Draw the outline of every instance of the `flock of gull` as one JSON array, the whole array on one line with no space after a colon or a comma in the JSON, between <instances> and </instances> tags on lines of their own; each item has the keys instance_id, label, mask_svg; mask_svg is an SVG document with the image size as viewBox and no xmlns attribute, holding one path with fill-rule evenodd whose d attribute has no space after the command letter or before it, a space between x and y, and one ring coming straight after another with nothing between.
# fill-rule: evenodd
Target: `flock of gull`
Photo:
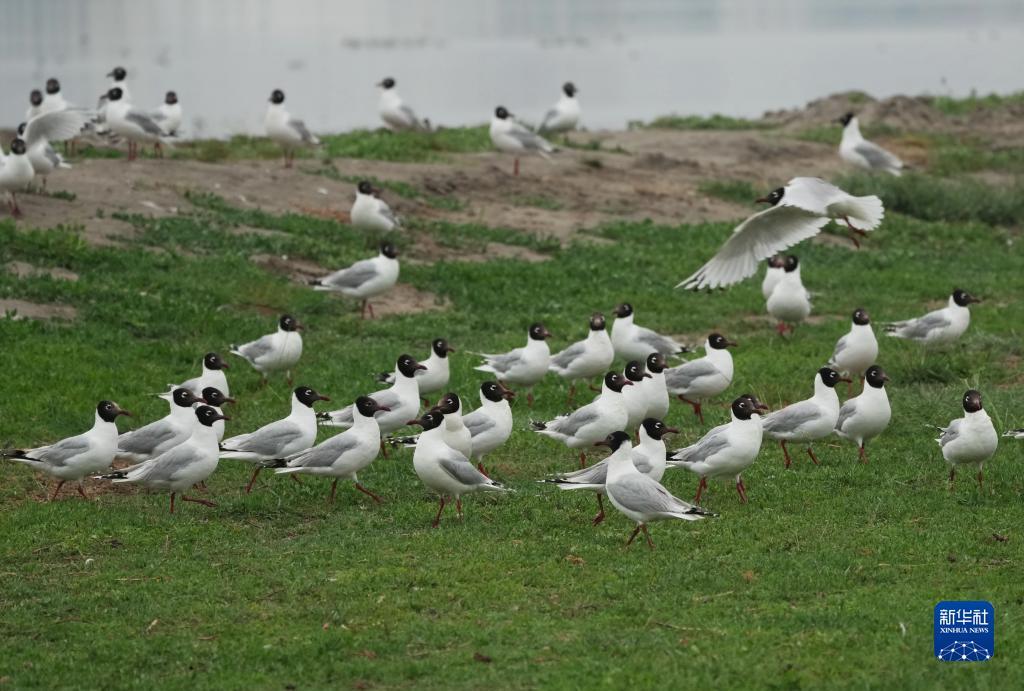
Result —
<instances>
[{"instance_id":1,"label":"flock of gull","mask_svg":"<svg viewBox=\"0 0 1024 691\"><path fill-rule=\"evenodd\" d=\"M338 480L347 480L377 503L382 499L357 479L388 447L413 447L413 469L425 487L440 497L434 527L451 501L461 517L463 494L512 491L486 472L484 457L504 445L515 430L511 403L521 391L532 408L535 386L550 375L567 384L567 413L550 420L531 420L528 430L578 452L579 468L540 481L565 490L584 490L597 495L596 525L604 519L604 498L637 525L627 545L641 533L652 548L647 523L668 519L697 520L716 515L699 504L710 479L733 483L741 503L748 500L742 474L755 462L765 438L779 443L787 469L792 462L789 445L803 447L813 464L820 463L812 445L834 434L855 444L862 462L868 462L867 444L887 430L892 414L886 389L890 378L879 364L879 343L867 308L853 309L849 331L839 339L824 366L807 372L809 397L771 412L752 392L731 399L729 423L712 428L690 446L669 450L664 437L679 430L665 423L673 399L689 405L703 426L702 404L724 395L734 380L733 341L718 332L707 335L702 356L682 361L690 347L636 323L633 304L616 305L610 330L602 312L586 317L586 336L553 354L548 342L552 335L541 321L528 325L525 345L500 353L473 353L487 379L478 385L479 406L470 411L450 382L449 356L455 351L444 337L434 340L426 360L399 354L392 371L379 374L380 387L335 410L314 410L331 399L307 385L294 387L288 415L249 432L226 436L224 405L234 403L225 372L230 366L216 351L204 355L200 376L167 388L168 415L122 434L116 418L131 414L110 400L97 403L93 426L85 433L40 447L4 451L5 457L56 477L53 500L66 482L75 482L83 498L86 477L135 484L169 493L172 514L176 499L213 506L213 501L186 493L205 484L223 459L251 464L250 493L263 469L297 479L302 474L331 479L330 501L334 501ZM717 253L677 287L696 290L724 288L752 277L763 264L762 294L781 335L791 332L812 313L812 295L802 283L800 258L785 251L836 223L855 241L881 226L885 211L878 196L856 197L817 177L796 177L758 201L769 206L740 223ZM174 91L157 110L145 111L132 106L125 69L118 67L108 75L113 80L96 109L79 109L64 102L57 79L31 94L31 109L0 165L0 183L17 213L16 192L66 164L51 144L89 134L127 140L130 160L142 145L162 146L179 134L183 117ZM557 102L535 130L515 120L505 107L496 107L489 132L496 149L514 155L516 175L522 155L548 156L558 151L544 136L576 129L582 116L575 86L566 82ZM983 464L996 452L998 436L976 389L962 397L963 414L939 430L938 442L952 481L958 468L973 468L981 487ZM399 274L398 250L385 238L374 256L310 282L314 290L333 291L361 301L363 317L374 315L370 300L394 286ZM965 290L954 289L945 308L884 326L885 334L931 347L953 343L969 329L970 305L980 301ZM289 380L303 353L302 324L285 313L272 333L229 350L267 380L282 374ZM265 119L266 136L280 144L289 168L299 147L317 145L317 137L285 108L285 94L279 88L271 93ZM899 175L904 165L896 156L862 137L853 113L840 119L844 128L839 154L846 162L871 171ZM359 182L351 214L353 225L382 236L401 224L371 183ZM403 102L391 77L380 81L380 118L389 129L430 132L433 126ZM697 489L692 504L673 495L660 483L667 469L682 468L696 475ZM588 403L572 408L580 384L600 392ZM845 381L850 395L857 379L861 391L841 403L836 386ZM587 452L605 446L611 454L588 466ZM324 427L344 430L317 444L318 431ZM1024 439L1024 429L1006 433Z\"/></svg>"}]
</instances>

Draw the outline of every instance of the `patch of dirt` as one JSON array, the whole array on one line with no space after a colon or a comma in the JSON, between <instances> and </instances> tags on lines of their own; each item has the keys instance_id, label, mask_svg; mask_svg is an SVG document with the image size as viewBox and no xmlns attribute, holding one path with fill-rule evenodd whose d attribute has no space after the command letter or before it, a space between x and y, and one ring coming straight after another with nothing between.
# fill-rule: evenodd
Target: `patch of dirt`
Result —
<instances>
[{"instance_id":1,"label":"patch of dirt","mask_svg":"<svg viewBox=\"0 0 1024 691\"><path fill-rule=\"evenodd\" d=\"M524 246L493 242L486 243L482 250L474 249L446 247L438 242L435 236L416 232L412 237L413 243L404 255L400 259L411 264L431 264L442 260L477 263L490 261L496 259L512 259L532 263L548 261L551 257Z\"/></svg>"},{"instance_id":2,"label":"patch of dirt","mask_svg":"<svg viewBox=\"0 0 1024 691\"><path fill-rule=\"evenodd\" d=\"M310 279L319 278L331 272L311 260L299 257L294 257L265 254L257 254L249 257L250 261L271 272L286 276L295 281L305 283Z\"/></svg>"},{"instance_id":3,"label":"patch of dirt","mask_svg":"<svg viewBox=\"0 0 1024 691\"><path fill-rule=\"evenodd\" d=\"M77 273L61 267L38 267L26 262L16 261L11 261L5 267L7 271L21 278L26 277L34 277L47 275L57 280L76 281L80 278Z\"/></svg>"},{"instance_id":4,"label":"patch of dirt","mask_svg":"<svg viewBox=\"0 0 1024 691\"><path fill-rule=\"evenodd\" d=\"M24 319L47 320L54 319L71 321L77 318L77 310L72 306L53 303L37 303L16 299L0 299L0 318L5 318L8 313L14 313L12 319Z\"/></svg>"},{"instance_id":5,"label":"patch of dirt","mask_svg":"<svg viewBox=\"0 0 1024 691\"><path fill-rule=\"evenodd\" d=\"M376 318L395 315L414 314L429 311L438 311L448 309L449 302L430 292L419 290L408 284L398 283L389 292L370 300ZM340 295L331 293L339 300L351 304L353 311L358 312L361 307L361 302Z\"/></svg>"}]
</instances>

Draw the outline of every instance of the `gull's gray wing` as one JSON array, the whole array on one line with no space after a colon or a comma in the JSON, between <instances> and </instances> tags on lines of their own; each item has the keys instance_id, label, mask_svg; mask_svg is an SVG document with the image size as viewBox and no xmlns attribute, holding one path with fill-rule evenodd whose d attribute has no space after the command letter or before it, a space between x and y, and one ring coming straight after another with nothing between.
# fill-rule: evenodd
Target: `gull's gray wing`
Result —
<instances>
[{"instance_id":1,"label":"gull's gray wing","mask_svg":"<svg viewBox=\"0 0 1024 691\"><path fill-rule=\"evenodd\" d=\"M857 404L856 398L852 398L843 403L840 409L835 429L842 430L844 422L854 415L856 414Z\"/></svg>"},{"instance_id":2,"label":"gull's gray wing","mask_svg":"<svg viewBox=\"0 0 1024 691\"><path fill-rule=\"evenodd\" d=\"M848 338L848 334L841 337L837 342L832 356L829 363L835 363L842 352L847 348Z\"/></svg>"},{"instance_id":3,"label":"gull's gray wing","mask_svg":"<svg viewBox=\"0 0 1024 691\"><path fill-rule=\"evenodd\" d=\"M687 463L697 463L705 461L729 446L729 443L726 435L713 433L714 430L695 444L680 450L673 456L677 461Z\"/></svg>"},{"instance_id":4,"label":"gull's gray wing","mask_svg":"<svg viewBox=\"0 0 1024 691\"><path fill-rule=\"evenodd\" d=\"M959 430L962 419L957 419L952 421L946 428L942 430L939 440L940 446L944 447L948 444L956 440L959 436Z\"/></svg>"},{"instance_id":5,"label":"gull's gray wing","mask_svg":"<svg viewBox=\"0 0 1024 691\"><path fill-rule=\"evenodd\" d=\"M523 349L519 348L502 354L487 354L483 355L486 361L496 372L505 373L521 362Z\"/></svg>"},{"instance_id":6,"label":"gull's gray wing","mask_svg":"<svg viewBox=\"0 0 1024 691\"><path fill-rule=\"evenodd\" d=\"M822 414L817 405L811 401L805 400L791 405L778 411L771 413L764 419L763 428L765 432L786 434L794 432L802 426L818 418Z\"/></svg>"},{"instance_id":7,"label":"gull's gray wing","mask_svg":"<svg viewBox=\"0 0 1024 691\"><path fill-rule=\"evenodd\" d=\"M296 131L304 142L313 142L314 138L303 121L296 119L290 119L287 124L294 130Z\"/></svg>"},{"instance_id":8,"label":"gull's gray wing","mask_svg":"<svg viewBox=\"0 0 1024 691\"><path fill-rule=\"evenodd\" d=\"M496 422L489 416L483 413L481 409L463 417L463 423L470 432L471 437L475 437L491 429L496 426Z\"/></svg>"},{"instance_id":9,"label":"gull's gray wing","mask_svg":"<svg viewBox=\"0 0 1024 691\"><path fill-rule=\"evenodd\" d=\"M329 467L342 455L356 448L360 443L351 435L343 433L333 437L322 443L298 455L289 463L287 467L304 467L308 468L321 467Z\"/></svg>"},{"instance_id":10,"label":"gull's gray wing","mask_svg":"<svg viewBox=\"0 0 1024 691\"><path fill-rule=\"evenodd\" d=\"M650 347L652 351L656 351L663 355L671 355L676 353L680 350L680 346L672 339L644 327L637 327L638 338L641 342Z\"/></svg>"},{"instance_id":11,"label":"gull's gray wing","mask_svg":"<svg viewBox=\"0 0 1024 691\"><path fill-rule=\"evenodd\" d=\"M172 425L168 424L166 420L159 420L150 424L128 433L121 435L118 440L118 449L123 452L137 454L146 454L151 452L159 445L165 443L177 435Z\"/></svg>"},{"instance_id":12,"label":"gull's gray wing","mask_svg":"<svg viewBox=\"0 0 1024 691\"><path fill-rule=\"evenodd\" d=\"M398 218L388 204L382 200L379 200L380 202L378 206L378 212L392 223L399 226L399 220Z\"/></svg>"},{"instance_id":13,"label":"gull's gray wing","mask_svg":"<svg viewBox=\"0 0 1024 691\"><path fill-rule=\"evenodd\" d=\"M449 448L448 455L438 460L440 467L451 477L464 485L471 486L490 484L490 480L468 461L465 456L453 449Z\"/></svg>"},{"instance_id":14,"label":"gull's gray wing","mask_svg":"<svg viewBox=\"0 0 1024 691\"><path fill-rule=\"evenodd\" d=\"M854 151L864 157L872 168L900 168L902 165L902 161L892 153L869 141L865 140L855 146Z\"/></svg>"},{"instance_id":15,"label":"gull's gray wing","mask_svg":"<svg viewBox=\"0 0 1024 691\"><path fill-rule=\"evenodd\" d=\"M26 124L26 128L23 139L29 149L40 140L53 141L62 141L77 136L85 125L89 118L89 113L80 109L73 109L69 108L61 111L52 111L33 118Z\"/></svg>"},{"instance_id":16,"label":"gull's gray wing","mask_svg":"<svg viewBox=\"0 0 1024 691\"><path fill-rule=\"evenodd\" d=\"M942 310L938 310L927 314L922 317L895 323L892 326L900 331L900 336L913 339L925 339L932 331L949 326L950 320Z\"/></svg>"},{"instance_id":17,"label":"gull's gray wing","mask_svg":"<svg viewBox=\"0 0 1024 691\"><path fill-rule=\"evenodd\" d=\"M255 431L236 444L230 447L225 443L225 451L241 451L253 453L265 456L272 456L279 453L282 448L293 441L302 434L302 430L292 421L284 419L269 424Z\"/></svg>"},{"instance_id":18,"label":"gull's gray wing","mask_svg":"<svg viewBox=\"0 0 1024 691\"><path fill-rule=\"evenodd\" d=\"M557 418L546 425L548 429L567 436L574 436L583 427L599 419L598 413L590 404L573 412L567 416L561 418Z\"/></svg>"},{"instance_id":19,"label":"gull's gray wing","mask_svg":"<svg viewBox=\"0 0 1024 691\"><path fill-rule=\"evenodd\" d=\"M601 461L588 467L568 473L556 476L555 480L568 482L578 484L604 484L606 480L608 467L607 458Z\"/></svg>"},{"instance_id":20,"label":"gull's gray wing","mask_svg":"<svg viewBox=\"0 0 1024 691\"><path fill-rule=\"evenodd\" d=\"M43 151L44 155L53 167L57 167L61 164L61 159L53 147L48 144Z\"/></svg>"},{"instance_id":21,"label":"gull's gray wing","mask_svg":"<svg viewBox=\"0 0 1024 691\"><path fill-rule=\"evenodd\" d=\"M399 109L408 119L411 127L418 131L425 131L429 129L424 121L420 120L412 109L409 106L402 104Z\"/></svg>"},{"instance_id":22,"label":"gull's gray wing","mask_svg":"<svg viewBox=\"0 0 1024 691\"><path fill-rule=\"evenodd\" d=\"M249 361L253 361L271 352L272 348L272 336L266 335L254 341L243 345L237 348L236 352L240 354Z\"/></svg>"},{"instance_id":23,"label":"gull's gray wing","mask_svg":"<svg viewBox=\"0 0 1024 691\"><path fill-rule=\"evenodd\" d=\"M563 369L567 367L586 350L584 342L580 341L573 344L551 357L551 364L555 365Z\"/></svg>"},{"instance_id":24,"label":"gull's gray wing","mask_svg":"<svg viewBox=\"0 0 1024 691\"><path fill-rule=\"evenodd\" d=\"M538 129L540 132L544 132L547 128L550 121L557 117L558 113L557 109L549 109L545 114L540 125Z\"/></svg>"},{"instance_id":25,"label":"gull's gray wing","mask_svg":"<svg viewBox=\"0 0 1024 691\"><path fill-rule=\"evenodd\" d=\"M524 128L513 128L508 131L509 136L517 140L525 149L545 152L549 152L553 150L552 146L549 142L539 135Z\"/></svg>"},{"instance_id":26,"label":"gull's gray wing","mask_svg":"<svg viewBox=\"0 0 1024 691\"><path fill-rule=\"evenodd\" d=\"M136 111L130 111L126 114L125 119L137 125L141 128L148 134L158 136L165 136L165 133L148 114L143 113Z\"/></svg>"},{"instance_id":27,"label":"gull's gray wing","mask_svg":"<svg viewBox=\"0 0 1024 691\"><path fill-rule=\"evenodd\" d=\"M385 389L369 394L369 395L378 405L393 409L401 405L401 398L391 389Z\"/></svg>"},{"instance_id":28,"label":"gull's gray wing","mask_svg":"<svg viewBox=\"0 0 1024 691\"><path fill-rule=\"evenodd\" d=\"M702 510L674 496L657 482L645 475L630 473L607 488L607 491L613 494L616 502L635 512L645 514L665 513L674 514L690 514L703 515Z\"/></svg>"},{"instance_id":29,"label":"gull's gray wing","mask_svg":"<svg viewBox=\"0 0 1024 691\"><path fill-rule=\"evenodd\" d=\"M718 369L708 360L701 358L665 370L665 379L667 388L672 391L688 389L697 379L718 373Z\"/></svg>"},{"instance_id":30,"label":"gull's gray wing","mask_svg":"<svg viewBox=\"0 0 1024 691\"><path fill-rule=\"evenodd\" d=\"M174 480L180 472L196 460L196 449L190 444L183 444L173 448L153 459L132 467L126 475L128 480L156 482L169 482Z\"/></svg>"},{"instance_id":31,"label":"gull's gray wing","mask_svg":"<svg viewBox=\"0 0 1024 691\"><path fill-rule=\"evenodd\" d=\"M323 285L331 287L355 289L372 279L378 274L376 263L368 259L359 261L347 268L334 273L322 280Z\"/></svg>"},{"instance_id":32,"label":"gull's gray wing","mask_svg":"<svg viewBox=\"0 0 1024 691\"><path fill-rule=\"evenodd\" d=\"M59 467L66 465L69 460L89 450L90 444L83 434L62 440L33 455L38 460L50 466Z\"/></svg>"}]
</instances>

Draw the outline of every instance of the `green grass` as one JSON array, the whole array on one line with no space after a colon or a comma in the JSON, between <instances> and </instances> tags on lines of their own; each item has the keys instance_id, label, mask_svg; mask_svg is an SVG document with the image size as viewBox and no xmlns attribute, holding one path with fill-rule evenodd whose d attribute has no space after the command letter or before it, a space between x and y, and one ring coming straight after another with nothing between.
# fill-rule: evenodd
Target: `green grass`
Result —
<instances>
[{"instance_id":1,"label":"green grass","mask_svg":"<svg viewBox=\"0 0 1024 691\"><path fill-rule=\"evenodd\" d=\"M348 132L321 136L321 145L317 148L303 148L296 151L296 158L335 157L408 162L442 161L447 154L489 151L492 147L486 125L472 127L442 128L430 133L406 132L395 133L385 130L355 130ZM282 156L280 147L265 137L236 135L226 140L215 139L189 140L178 142L167 148L168 156L175 159L192 159L210 163L250 159L273 159ZM79 155L86 158L122 158L125 154L119 149L88 146L79 151ZM153 157L150 148L140 151L141 157Z\"/></svg>"},{"instance_id":2,"label":"green grass","mask_svg":"<svg viewBox=\"0 0 1024 691\"><path fill-rule=\"evenodd\" d=\"M954 116L960 116L969 115L979 110L995 109L1024 104L1024 90L1008 94L991 94L980 96L973 92L969 97L959 98L944 96L935 96L928 99L931 105L947 115Z\"/></svg>"},{"instance_id":3,"label":"green grass","mask_svg":"<svg viewBox=\"0 0 1024 691\"><path fill-rule=\"evenodd\" d=\"M727 201L749 206L758 198L764 195L764 192L759 192L750 182L741 180L708 180L698 184L698 189L701 193Z\"/></svg>"},{"instance_id":4,"label":"green grass","mask_svg":"<svg viewBox=\"0 0 1024 691\"><path fill-rule=\"evenodd\" d=\"M688 115L673 115L660 116L649 123L640 123L639 127L655 129L706 130L739 130L770 129L772 125L763 121L732 117L719 114L714 114L710 116Z\"/></svg>"},{"instance_id":5,"label":"green grass","mask_svg":"<svg viewBox=\"0 0 1024 691\"><path fill-rule=\"evenodd\" d=\"M706 502L721 518L697 523L660 523L651 527L657 550L622 545L632 526L613 511L603 526L590 527L594 497L554 491L533 481L574 465L574 453L524 430L528 421L564 411L565 386L551 378L539 385L535 410L516 402L516 432L487 464L516 494L466 498L466 519L428 528L436 506L414 475L408 450L375 462L359 479L386 500L377 508L345 483L334 506L326 506L327 481L264 477L252 495L241 493L251 468L226 460L208 483L217 509L186 504L170 517L165 495L121 490L84 503L69 492L57 503L43 503L44 483L23 466L0 464L0 602L5 632L0 677L13 688L325 688L752 687L775 688L1015 688L1024 682L1020 563L1024 557L1023 448L1006 439L987 471L983 493L965 476L950 493L931 425L957 417L962 390L977 384L999 429L1022 425L1019 390L1024 281L1012 230L975 221L927 220L892 212L860 253L811 243L798 249L820 322L783 341L765 321L758 280L709 296L670 290L730 234L731 222L672 228L648 223L615 223L597 233L615 244L578 243L566 248L509 230L437 223L423 228L453 248L494 239L544 248L554 260L533 264L509 260L402 265L402 281L450 300L448 311L360 322L352 304L263 271L248 259L254 252L309 257L330 268L372 253L372 240L335 221L236 209L215 196L191 194L192 212L158 220L127 216L140 232L132 247L93 247L70 228L29 231L0 220L0 265L15 260L70 269L81 276L77 283L0 273L0 296L69 304L80 311L76 324L0 320L5 370L0 446L38 444L80 431L90 423L95 400L109 396L137 414L130 427L163 415L167 405L148 394L195 373L202 353L270 331L275 313L290 310L309 326L297 381L315 386L342 404L373 388L370 373L389 368L400 351L425 357L430 339L444 334L460 352L452 356L452 386L475 404L480 376L471 353L520 346L529 322L543 318L559 348L585 334L588 313L630 300L641 323L671 333L698 335L717 329L741 342L731 395L750 390L774 407L810 395L812 374L827 358L855 306L866 305L877 323L915 315L959 284L983 298L962 343L927 355L912 344L883 339L881 361L892 377L893 423L861 466L851 445L834 441L818 446L822 468L800 458L785 472L777 447L767 444L746 478L751 504L739 505L730 486L713 485ZM944 665L931 658L932 606L941 599L992 599L997 619L997 655L985 665ZM260 389L258 375L231 356L231 391L239 400L228 433L245 432L286 413L288 390L280 379ZM673 447L702 434L687 406L673 405L668 421L683 430ZM682 471L672 471L664 483L689 498L697 483ZM238 224L278 230L273 236L227 234ZM725 398L706 409L710 425L726 420Z\"/></svg>"}]
</instances>

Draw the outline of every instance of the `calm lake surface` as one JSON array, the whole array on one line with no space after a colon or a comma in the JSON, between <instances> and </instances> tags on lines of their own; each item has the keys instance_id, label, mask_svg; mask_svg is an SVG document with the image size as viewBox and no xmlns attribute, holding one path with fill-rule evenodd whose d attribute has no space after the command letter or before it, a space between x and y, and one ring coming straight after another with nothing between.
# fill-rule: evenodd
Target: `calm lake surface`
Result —
<instances>
[{"instance_id":1,"label":"calm lake surface","mask_svg":"<svg viewBox=\"0 0 1024 691\"><path fill-rule=\"evenodd\" d=\"M484 123L499 103L527 121L537 120L558 95L561 82L570 79L579 87L586 128L621 128L629 121L670 113L757 116L765 110L792 107L839 90L862 89L880 98L899 93L964 95L1024 89L1024 3L1020 0L529 0L340 1L336 0L80 0L3 0L0 28L0 79L3 85L0 126L13 127L23 119L31 88L40 88L47 77L59 77L66 99L80 105L94 104L113 65L125 66L135 105L155 108L168 88L179 92L189 136L210 136L259 131L270 90L284 88L291 111L320 132L377 126L375 82L392 75L405 101L440 125Z\"/></svg>"}]
</instances>

